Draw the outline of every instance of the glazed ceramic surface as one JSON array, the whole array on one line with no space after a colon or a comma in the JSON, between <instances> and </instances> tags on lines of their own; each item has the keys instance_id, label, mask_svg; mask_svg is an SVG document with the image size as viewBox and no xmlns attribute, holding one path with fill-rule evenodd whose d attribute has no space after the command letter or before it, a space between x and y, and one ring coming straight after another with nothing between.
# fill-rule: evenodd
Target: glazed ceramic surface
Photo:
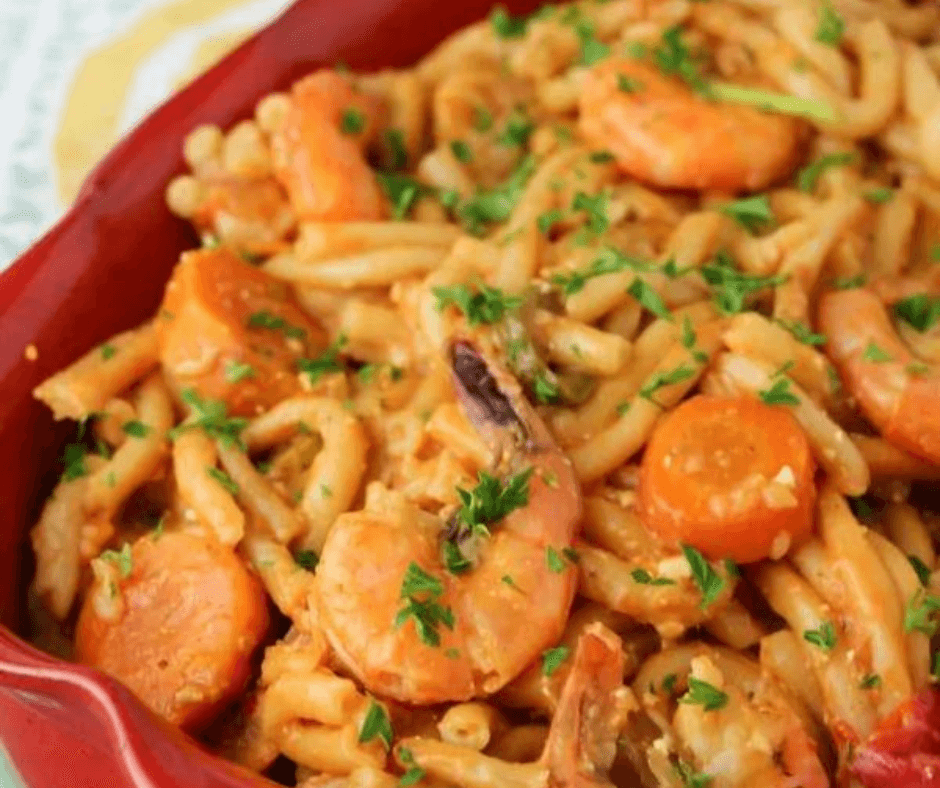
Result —
<instances>
[{"instance_id":1,"label":"glazed ceramic surface","mask_svg":"<svg viewBox=\"0 0 940 788\"><path fill-rule=\"evenodd\" d=\"M56 477L56 460L72 427L53 424L48 412L31 398L32 387L114 333L135 326L154 311L178 252L197 243L189 227L169 214L163 203L164 186L183 166L180 152L186 132L201 123L229 124L248 115L259 98L320 65L343 61L360 70L410 64L448 33L486 14L490 0L308 0L304 0L145 120L94 170L70 212L0 277L0 622L0 760L5 749L28 788L246 788L267 783L201 751L194 743L155 720L121 685L93 671L56 660L31 648L13 633L23 632L25 591L32 572L27 533ZM538 3L521 0L505 3L515 14L533 9ZM0 778L0 788L15 787L10 775ZM39 352L35 361L25 355L30 345Z\"/></svg>"}]
</instances>

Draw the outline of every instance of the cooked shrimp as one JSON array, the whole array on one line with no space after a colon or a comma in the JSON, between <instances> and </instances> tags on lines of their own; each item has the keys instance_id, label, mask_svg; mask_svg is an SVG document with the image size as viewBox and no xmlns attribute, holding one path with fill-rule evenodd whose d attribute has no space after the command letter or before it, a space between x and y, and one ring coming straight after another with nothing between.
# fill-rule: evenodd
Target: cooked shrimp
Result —
<instances>
[{"instance_id":1,"label":"cooked shrimp","mask_svg":"<svg viewBox=\"0 0 940 788\"><path fill-rule=\"evenodd\" d=\"M866 416L889 442L936 463L940 463L940 410L936 407L940 399L940 370L935 363L923 363L914 356L896 332L885 307L876 295L864 288L829 292L821 301L819 313L820 330L828 337L827 348L848 389L855 397Z\"/></svg>"},{"instance_id":2,"label":"cooked shrimp","mask_svg":"<svg viewBox=\"0 0 940 788\"><path fill-rule=\"evenodd\" d=\"M321 70L296 83L292 91L292 105L282 125L272 135L271 141L275 174L287 190L293 208L301 220L377 220L386 217L386 203L376 179L363 154L363 147L378 111L373 98L356 93L349 80L333 71Z\"/></svg>"},{"instance_id":3,"label":"cooked shrimp","mask_svg":"<svg viewBox=\"0 0 940 788\"><path fill-rule=\"evenodd\" d=\"M662 737L647 749L649 767L663 785L692 785L690 774L697 774L701 784L721 788L754 785L763 788L829 788L829 779L819 757L817 744L807 730L810 724L804 709L752 660L728 649L695 642L664 651L647 660L633 686L649 717L661 728Z\"/></svg>"},{"instance_id":4,"label":"cooked shrimp","mask_svg":"<svg viewBox=\"0 0 940 788\"><path fill-rule=\"evenodd\" d=\"M608 59L592 71L586 79L580 102L580 131L590 144L611 152L624 173L660 187L731 191L760 190L787 173L793 165L799 142L798 123L791 118L763 113L749 107L713 103L693 93L689 87L676 79L666 77L651 66L629 59Z\"/></svg>"},{"instance_id":5,"label":"cooked shrimp","mask_svg":"<svg viewBox=\"0 0 940 788\"><path fill-rule=\"evenodd\" d=\"M616 756L617 742L635 702L629 689L623 685L624 656L619 638L602 624L593 624L581 634L542 755L539 760L529 763L509 763L458 745L417 737L402 740L398 753L407 750L414 762L429 775L449 784L493 788L597 788L612 786L607 774Z\"/></svg>"},{"instance_id":6,"label":"cooked shrimp","mask_svg":"<svg viewBox=\"0 0 940 788\"><path fill-rule=\"evenodd\" d=\"M492 527L492 533L462 526L459 516L446 523L439 517L413 509L396 513L364 510L339 517L328 534L317 573L322 625L339 658L369 689L388 697L419 704L466 700L499 690L563 634L578 575L564 555L574 536L581 513L581 498L571 464L553 442L547 429L522 397L519 383L489 363L468 342L458 341L451 347L455 387L469 419L487 441L502 469L516 473L499 495L513 488L522 492L496 516L474 520ZM460 573L447 572L441 550L459 550L459 557L471 560ZM465 506L488 508L482 496L470 505L464 492Z\"/></svg>"}]
</instances>

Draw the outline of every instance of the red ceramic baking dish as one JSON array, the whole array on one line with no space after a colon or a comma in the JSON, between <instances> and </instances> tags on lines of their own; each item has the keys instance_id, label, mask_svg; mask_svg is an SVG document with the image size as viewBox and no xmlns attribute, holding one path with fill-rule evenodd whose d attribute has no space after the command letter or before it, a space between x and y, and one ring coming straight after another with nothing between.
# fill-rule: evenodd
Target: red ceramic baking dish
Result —
<instances>
[{"instance_id":1,"label":"red ceramic baking dish","mask_svg":"<svg viewBox=\"0 0 940 788\"><path fill-rule=\"evenodd\" d=\"M47 411L31 398L33 386L112 334L138 324L157 307L166 279L181 250L197 243L189 227L172 217L164 206L163 193L169 178L183 170L181 150L185 133L201 123L228 125L249 115L258 99L322 64L342 61L364 70L410 64L451 31L487 14L491 0L302 0L221 63L152 114L111 153L90 176L71 211L0 277L0 579L0 753L5 748L28 788L231 788L271 784L203 752L192 742L159 722L119 685L99 673L42 655L16 636L25 632L25 591L33 571L27 536L43 498L52 489L56 460L70 428L54 425ZM506 3L512 12L530 11L537 4L531 0ZM39 351L35 361L25 355L31 345Z\"/></svg>"}]
</instances>

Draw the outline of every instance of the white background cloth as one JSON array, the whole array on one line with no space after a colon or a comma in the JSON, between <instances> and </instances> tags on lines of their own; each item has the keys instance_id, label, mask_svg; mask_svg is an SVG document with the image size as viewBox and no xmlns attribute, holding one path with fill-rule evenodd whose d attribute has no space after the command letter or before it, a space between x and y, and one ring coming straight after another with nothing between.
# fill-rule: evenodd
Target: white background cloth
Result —
<instances>
[{"instance_id":1,"label":"white background cloth","mask_svg":"<svg viewBox=\"0 0 940 788\"><path fill-rule=\"evenodd\" d=\"M126 31L147 13L168 0L0 0L0 271L44 232L64 210L56 191L53 146L63 108L79 66L88 54L116 35ZM260 27L290 3L285 0L255 0L221 14L206 24L180 30L139 64L120 120L125 131L170 93L201 42L214 34Z\"/></svg>"}]
</instances>

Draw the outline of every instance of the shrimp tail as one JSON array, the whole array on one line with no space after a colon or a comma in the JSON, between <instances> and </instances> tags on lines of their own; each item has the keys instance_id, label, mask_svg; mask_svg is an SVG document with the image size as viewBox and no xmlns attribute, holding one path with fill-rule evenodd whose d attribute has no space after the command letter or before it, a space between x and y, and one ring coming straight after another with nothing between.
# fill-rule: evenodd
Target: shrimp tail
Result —
<instances>
[{"instance_id":1,"label":"shrimp tail","mask_svg":"<svg viewBox=\"0 0 940 788\"><path fill-rule=\"evenodd\" d=\"M630 690L623 685L624 657L620 638L600 623L586 629L579 639L571 669L563 689L541 760L549 769L549 786L565 786L569 788L595 788L613 786L607 775L616 755L618 738L626 725L628 713L632 707Z\"/></svg>"}]
</instances>

